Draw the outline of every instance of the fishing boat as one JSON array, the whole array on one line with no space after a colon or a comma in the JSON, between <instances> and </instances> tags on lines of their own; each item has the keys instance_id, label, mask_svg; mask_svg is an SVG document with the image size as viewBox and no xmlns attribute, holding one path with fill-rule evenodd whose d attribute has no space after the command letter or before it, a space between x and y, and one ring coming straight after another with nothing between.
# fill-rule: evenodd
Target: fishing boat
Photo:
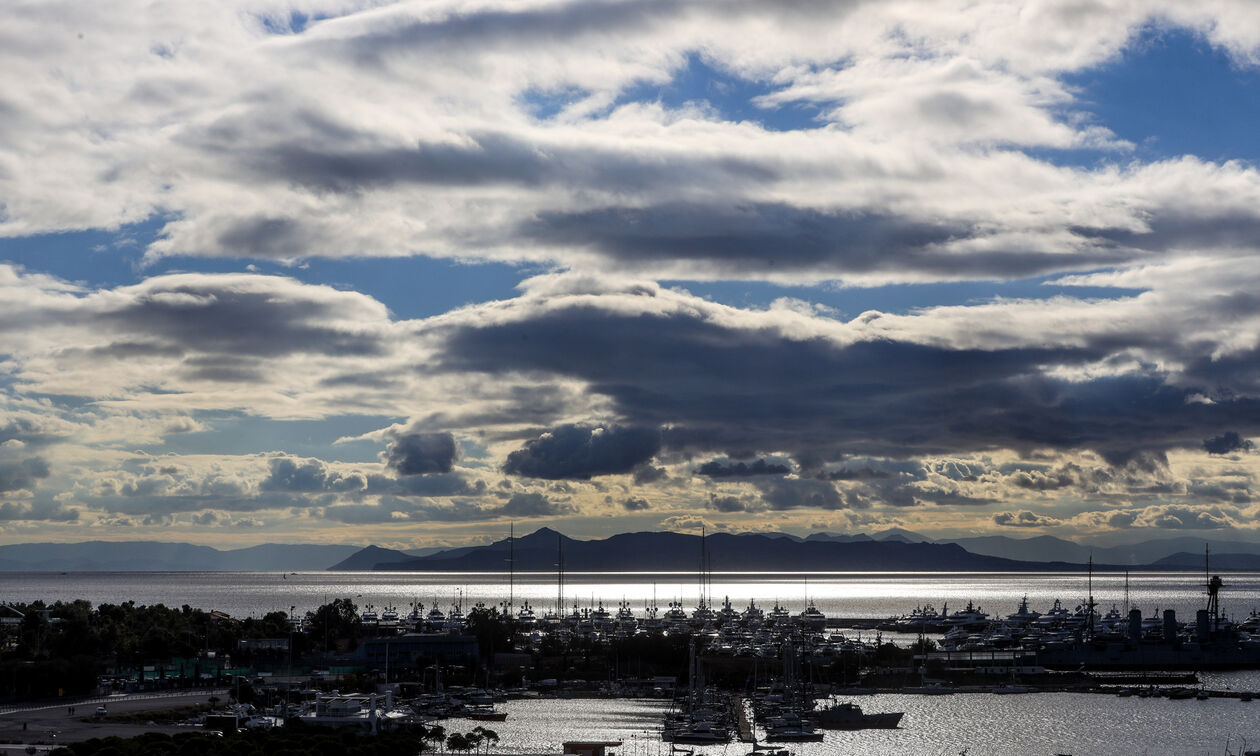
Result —
<instances>
[{"instance_id":1,"label":"fishing boat","mask_svg":"<svg viewBox=\"0 0 1260 756\"><path fill-rule=\"evenodd\" d=\"M868 714L855 704L847 702L838 702L815 711L819 727L830 729L841 729L850 730L874 728L888 729L896 728L903 716L903 712L892 712Z\"/></svg>"}]
</instances>

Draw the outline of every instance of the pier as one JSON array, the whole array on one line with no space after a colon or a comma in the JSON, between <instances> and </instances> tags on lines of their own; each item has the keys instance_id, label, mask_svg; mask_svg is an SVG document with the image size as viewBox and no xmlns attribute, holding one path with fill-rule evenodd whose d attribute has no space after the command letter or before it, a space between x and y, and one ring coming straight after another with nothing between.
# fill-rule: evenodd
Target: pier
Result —
<instances>
[{"instance_id":1,"label":"pier","mask_svg":"<svg viewBox=\"0 0 1260 756\"><path fill-rule=\"evenodd\" d=\"M745 699L741 699L739 704L738 723L739 741L746 743L755 743L756 739L754 726L750 714L749 702Z\"/></svg>"}]
</instances>

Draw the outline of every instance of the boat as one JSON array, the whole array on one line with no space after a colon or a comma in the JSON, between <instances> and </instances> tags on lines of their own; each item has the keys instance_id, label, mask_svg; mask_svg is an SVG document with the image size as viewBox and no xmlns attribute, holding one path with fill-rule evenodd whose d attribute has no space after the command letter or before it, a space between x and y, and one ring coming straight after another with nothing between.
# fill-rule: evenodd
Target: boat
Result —
<instances>
[{"instance_id":1,"label":"boat","mask_svg":"<svg viewBox=\"0 0 1260 756\"><path fill-rule=\"evenodd\" d=\"M789 712L776 717L765 725L766 736L765 740L769 742L818 742L824 740L824 735L794 713Z\"/></svg>"},{"instance_id":2,"label":"boat","mask_svg":"<svg viewBox=\"0 0 1260 756\"><path fill-rule=\"evenodd\" d=\"M523 632L527 633L533 630L537 623L537 619L532 608L526 599L517 614L517 621Z\"/></svg>"},{"instance_id":3,"label":"boat","mask_svg":"<svg viewBox=\"0 0 1260 756\"><path fill-rule=\"evenodd\" d=\"M508 714L505 712L495 710L492 704L490 705L481 705L471 706L461 715L465 718L477 721L494 721L499 722L506 721Z\"/></svg>"},{"instance_id":4,"label":"boat","mask_svg":"<svg viewBox=\"0 0 1260 756\"><path fill-rule=\"evenodd\" d=\"M762 609L756 606L754 600L750 599L748 607L742 612L741 617L744 623L748 625L760 625L764 618L764 613Z\"/></svg>"},{"instance_id":5,"label":"boat","mask_svg":"<svg viewBox=\"0 0 1260 756\"><path fill-rule=\"evenodd\" d=\"M995 687L992 691L992 693L1001 695L1006 694L1023 694L1032 692L1032 689L1026 686L1006 684Z\"/></svg>"},{"instance_id":6,"label":"boat","mask_svg":"<svg viewBox=\"0 0 1260 756\"><path fill-rule=\"evenodd\" d=\"M893 712L866 714L858 705L848 702L839 702L816 711L818 726L827 729L841 729L850 730L874 728L888 729L896 728L903 716L903 712Z\"/></svg>"},{"instance_id":7,"label":"boat","mask_svg":"<svg viewBox=\"0 0 1260 756\"><path fill-rule=\"evenodd\" d=\"M1006 616L1008 621L1018 626L1025 626L1037 620L1041 615L1040 613L1029 609L1027 595L1025 594L1022 598L1017 611Z\"/></svg>"},{"instance_id":8,"label":"boat","mask_svg":"<svg viewBox=\"0 0 1260 756\"><path fill-rule=\"evenodd\" d=\"M922 695L949 695L954 693L953 689L945 686L937 682L915 687L903 687L902 693Z\"/></svg>"},{"instance_id":9,"label":"boat","mask_svg":"<svg viewBox=\"0 0 1260 756\"><path fill-rule=\"evenodd\" d=\"M807 606L801 613L797 615L797 619L807 629L820 632L826 628L826 616L817 608L811 599Z\"/></svg>"}]
</instances>

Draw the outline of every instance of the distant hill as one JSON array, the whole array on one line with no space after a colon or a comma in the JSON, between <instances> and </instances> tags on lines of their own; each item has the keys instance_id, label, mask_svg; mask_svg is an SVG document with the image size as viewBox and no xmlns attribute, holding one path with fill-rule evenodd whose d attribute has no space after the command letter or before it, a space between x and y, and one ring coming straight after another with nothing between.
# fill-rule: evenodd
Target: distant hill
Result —
<instances>
[{"instance_id":1,"label":"distant hill","mask_svg":"<svg viewBox=\"0 0 1260 756\"><path fill-rule=\"evenodd\" d=\"M1005 536L989 536L949 539L948 542L954 543L973 553L1010 558L1024 559L1036 561L1064 561L1076 563L1086 563L1093 552L1097 561L1104 561L1098 554L1101 550L1082 545L1052 536L1044 535L1030 538L1017 539ZM1115 560L1119 563L1127 563L1122 560Z\"/></svg>"},{"instance_id":2,"label":"distant hill","mask_svg":"<svg viewBox=\"0 0 1260 756\"><path fill-rule=\"evenodd\" d=\"M891 528L872 534L872 538L877 541L887 541L892 540L910 543L920 543L925 542L932 543L936 540L926 536L915 532L900 528Z\"/></svg>"},{"instance_id":3,"label":"distant hill","mask_svg":"<svg viewBox=\"0 0 1260 756\"><path fill-rule=\"evenodd\" d=\"M817 540L800 542L757 534L732 534L718 533L704 539L711 570L768 571L977 571L1058 569L1073 570L1081 566L1064 563L1033 563L973 554L954 544L909 543L898 540L841 543ZM700 536L667 532L628 533L591 541L578 541L545 527L533 533L516 539L513 550L515 569L523 571L554 571L561 548L566 571L627 571L642 570L695 572L700 562ZM428 557L378 564L376 570L472 571L505 571L509 542L502 540L486 546L438 553Z\"/></svg>"},{"instance_id":4,"label":"distant hill","mask_svg":"<svg viewBox=\"0 0 1260 756\"><path fill-rule=\"evenodd\" d=\"M848 543L862 541L870 541L875 540L863 533L853 534L839 534L826 532L812 533L803 540L812 542L815 541L827 542Z\"/></svg>"},{"instance_id":5,"label":"distant hill","mask_svg":"<svg viewBox=\"0 0 1260 756\"><path fill-rule=\"evenodd\" d=\"M192 544L139 541L116 542L90 541L77 543L44 543L0 545L0 571L308 571L325 569L329 563L345 559L359 549L349 545L302 545L268 544L233 550L222 550Z\"/></svg>"},{"instance_id":6,"label":"distant hill","mask_svg":"<svg viewBox=\"0 0 1260 756\"><path fill-rule=\"evenodd\" d=\"M404 552L380 547L373 545L369 545L327 569L331 571L357 571L372 570L379 564L392 563L413 560L415 556Z\"/></svg>"},{"instance_id":7,"label":"distant hill","mask_svg":"<svg viewBox=\"0 0 1260 756\"><path fill-rule=\"evenodd\" d=\"M1212 572L1223 571L1260 571L1260 555L1252 554L1236 554L1229 554L1211 555L1210 566ZM1202 554L1182 552L1162 558L1147 566L1154 569L1185 570L1202 570L1204 566L1204 558Z\"/></svg>"},{"instance_id":8,"label":"distant hill","mask_svg":"<svg viewBox=\"0 0 1260 756\"><path fill-rule=\"evenodd\" d=\"M1201 569L1203 565L1203 550L1205 545L1209 546L1212 554L1245 554L1260 555L1260 543L1215 540L1191 537L1156 539L1127 545L1106 547L1081 544L1047 535L1028 538L1014 538L1006 536L991 536L949 539L943 539L939 542L954 543L973 553L1008 558L1041 561L1064 561L1084 564L1092 556L1095 562L1135 567L1155 564L1167 557L1180 553L1198 554L1194 565Z\"/></svg>"}]
</instances>

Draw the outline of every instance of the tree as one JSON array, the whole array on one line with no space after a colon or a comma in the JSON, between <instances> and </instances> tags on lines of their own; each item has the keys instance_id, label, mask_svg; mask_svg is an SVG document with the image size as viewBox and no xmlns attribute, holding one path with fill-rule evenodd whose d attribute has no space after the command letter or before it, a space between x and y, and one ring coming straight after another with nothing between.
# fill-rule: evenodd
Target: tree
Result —
<instances>
[{"instance_id":1,"label":"tree","mask_svg":"<svg viewBox=\"0 0 1260 756\"><path fill-rule=\"evenodd\" d=\"M478 743L485 743L487 754L491 746L499 744L500 738L494 730L478 726L473 731L476 735L478 739Z\"/></svg>"},{"instance_id":2,"label":"tree","mask_svg":"<svg viewBox=\"0 0 1260 756\"><path fill-rule=\"evenodd\" d=\"M451 733L446 740L446 747L452 751L469 751L471 746L466 735L459 733Z\"/></svg>"},{"instance_id":3,"label":"tree","mask_svg":"<svg viewBox=\"0 0 1260 756\"><path fill-rule=\"evenodd\" d=\"M306 636L308 640L308 647L328 651L338 650L347 651L357 646L362 637L362 630L357 607L352 600L338 598L307 613Z\"/></svg>"},{"instance_id":4,"label":"tree","mask_svg":"<svg viewBox=\"0 0 1260 756\"><path fill-rule=\"evenodd\" d=\"M434 749L440 747L444 740L446 735L444 727L440 725L432 725L422 729L421 739L422 741L422 746L421 750L423 750L423 742L428 741L434 743Z\"/></svg>"}]
</instances>

